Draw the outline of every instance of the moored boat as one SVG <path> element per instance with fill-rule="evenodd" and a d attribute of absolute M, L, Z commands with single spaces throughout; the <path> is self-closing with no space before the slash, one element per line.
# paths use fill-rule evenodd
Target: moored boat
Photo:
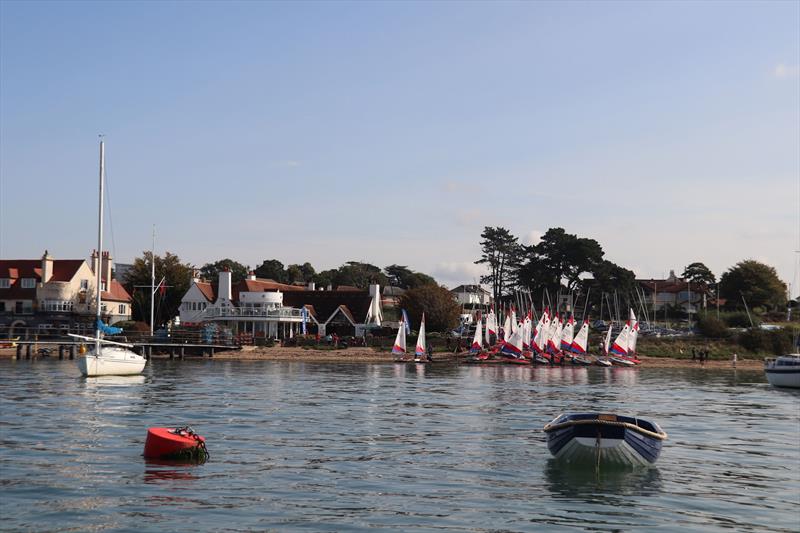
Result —
<path fill-rule="evenodd" d="M 772 386 L 783 388 L 800 388 L 800 354 L 789 354 L 773 358 L 765 359 L 765 372 L 767 379 Z"/>
<path fill-rule="evenodd" d="M 633 417 L 611 414 L 589 413 L 580 414 L 562 414 L 545 426 L 544 430 L 547 435 L 549 450 L 556 458 L 575 463 L 630 465 L 649 465 L 655 463 L 661 451 L 663 442 L 668 436 L 656 423 Z"/>

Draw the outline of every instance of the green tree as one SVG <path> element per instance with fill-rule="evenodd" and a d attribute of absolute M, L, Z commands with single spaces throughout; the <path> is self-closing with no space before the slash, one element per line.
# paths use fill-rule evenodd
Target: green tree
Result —
<path fill-rule="evenodd" d="M 287 272 L 284 269 L 283 263 L 275 259 L 268 260 L 264 260 L 260 266 L 254 270 L 256 277 L 264 279 L 271 279 L 279 283 L 284 283 L 292 280 L 288 280 Z"/>
<path fill-rule="evenodd" d="M 344 285 L 353 286 L 362 289 L 367 289 L 370 284 L 378 283 L 383 286 L 388 285 L 388 279 L 379 267 L 368 263 L 353 261 L 349 261 L 338 269 L 333 281 L 336 286 Z"/>
<path fill-rule="evenodd" d="M 201 267 L 201 274 L 203 278 L 213 283 L 218 283 L 218 274 L 227 268 L 232 273 L 232 282 L 235 283 L 243 280 L 247 277 L 249 270 L 247 266 L 230 259 L 226 258 L 213 263 L 208 263 Z"/>
<path fill-rule="evenodd" d="M 314 275 L 313 280 L 319 288 L 325 288 L 334 284 L 334 281 L 338 273 L 338 269 L 331 269 L 319 272 Z"/>
<path fill-rule="evenodd" d="M 573 291 L 580 283 L 582 275 L 595 271 L 602 263 L 604 253 L 599 243 L 595 239 L 582 238 L 572 234 L 567 234 L 563 228 L 550 228 L 542 237 L 538 244 L 524 248 L 523 262 L 518 275 L 519 284 L 535 291 L 546 289 L 555 293 L 563 286 L 569 291 Z"/>
<path fill-rule="evenodd" d="M 164 288 L 156 291 L 154 305 L 154 327 L 159 328 L 179 314 L 179 309 L 181 301 L 191 284 L 192 269 L 191 265 L 182 263 L 177 255 L 166 252 L 164 256 L 155 255 L 155 284 L 164 279 Z M 151 252 L 145 250 L 142 257 L 136 258 L 126 277 L 126 289 L 133 297 L 132 312 L 132 320 L 150 323 L 151 281 Z"/>
<path fill-rule="evenodd" d="M 519 260 L 522 248 L 518 241 L 517 237 L 513 236 L 508 229 L 501 227 L 492 227 L 486 226 L 481 235 L 481 258 L 475 261 L 475 264 L 486 264 L 489 270 L 489 274 L 481 276 L 480 282 L 491 285 L 494 301 L 500 302 L 501 298 L 509 288 L 513 286 L 516 277 Z"/>
<path fill-rule="evenodd" d="M 715 276 L 706 265 L 701 262 L 695 262 L 687 265 L 683 272 L 682 277 L 693 284 L 702 284 L 707 287 L 715 284 L 716 280 Z"/>
<path fill-rule="evenodd" d="M 400 306 L 408 312 L 412 324 L 417 329 L 424 311 L 426 322 L 426 329 L 430 331 L 447 332 L 458 324 L 460 309 L 452 294 L 447 288 L 437 285 L 426 285 L 407 290 L 400 298 Z"/>
<path fill-rule="evenodd" d="M 762 307 L 768 310 L 775 310 L 784 308 L 787 301 L 787 286 L 778 276 L 774 267 L 765 264 L 754 260 L 745 260 L 738 263 L 723 274 L 720 279 L 720 295 L 728 300 L 727 306 L 731 308 L 740 309 L 744 307 L 742 297 L 750 308 Z"/>
<path fill-rule="evenodd" d="M 394 286 L 406 289 L 414 288 L 425 285 L 434 284 L 437 282 L 432 277 L 422 273 L 412 271 L 407 266 L 395 265 L 391 265 L 383 268 L 388 278 L 389 283 Z"/>

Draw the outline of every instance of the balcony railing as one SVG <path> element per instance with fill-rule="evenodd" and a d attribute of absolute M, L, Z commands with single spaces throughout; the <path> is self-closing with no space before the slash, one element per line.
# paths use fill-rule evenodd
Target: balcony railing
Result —
<path fill-rule="evenodd" d="M 244 318 L 285 319 L 301 321 L 302 317 L 301 310 L 294 308 L 270 308 L 248 307 L 215 307 L 213 308 L 207 308 L 202 315 L 204 319 L 223 318 Z"/>

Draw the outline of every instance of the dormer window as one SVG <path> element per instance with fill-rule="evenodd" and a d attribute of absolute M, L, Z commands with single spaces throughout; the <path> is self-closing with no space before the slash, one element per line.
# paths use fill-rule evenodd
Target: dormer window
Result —
<path fill-rule="evenodd" d="M 5 289 L 10 287 L 10 279 L 8 278 L 0 278 L 0 289 Z"/>
<path fill-rule="evenodd" d="M 88 290 L 88 279 L 81 279 L 80 282 L 80 290 L 84 291 Z"/>
<path fill-rule="evenodd" d="M 25 289 L 34 288 L 36 284 L 36 280 L 33 278 L 22 278 L 21 283 L 21 288 Z"/>

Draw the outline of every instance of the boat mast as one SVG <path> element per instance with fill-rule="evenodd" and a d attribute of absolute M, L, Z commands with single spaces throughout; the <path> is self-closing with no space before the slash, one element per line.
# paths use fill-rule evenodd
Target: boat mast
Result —
<path fill-rule="evenodd" d="M 155 262 L 154 258 L 155 238 L 155 225 L 153 225 L 152 247 L 151 250 L 151 281 L 150 324 L 150 335 L 152 339 L 154 332 L 154 301 L 155 287 L 154 283 L 155 275 Z"/>
<path fill-rule="evenodd" d="M 96 270 L 96 331 L 95 354 L 99 356 L 100 346 L 100 329 L 99 325 L 101 320 L 101 301 L 102 279 L 101 273 L 102 267 L 102 252 L 103 230 L 103 201 L 104 179 L 104 141 L 101 135 L 100 148 L 99 185 L 98 232 L 97 259 Z"/>

